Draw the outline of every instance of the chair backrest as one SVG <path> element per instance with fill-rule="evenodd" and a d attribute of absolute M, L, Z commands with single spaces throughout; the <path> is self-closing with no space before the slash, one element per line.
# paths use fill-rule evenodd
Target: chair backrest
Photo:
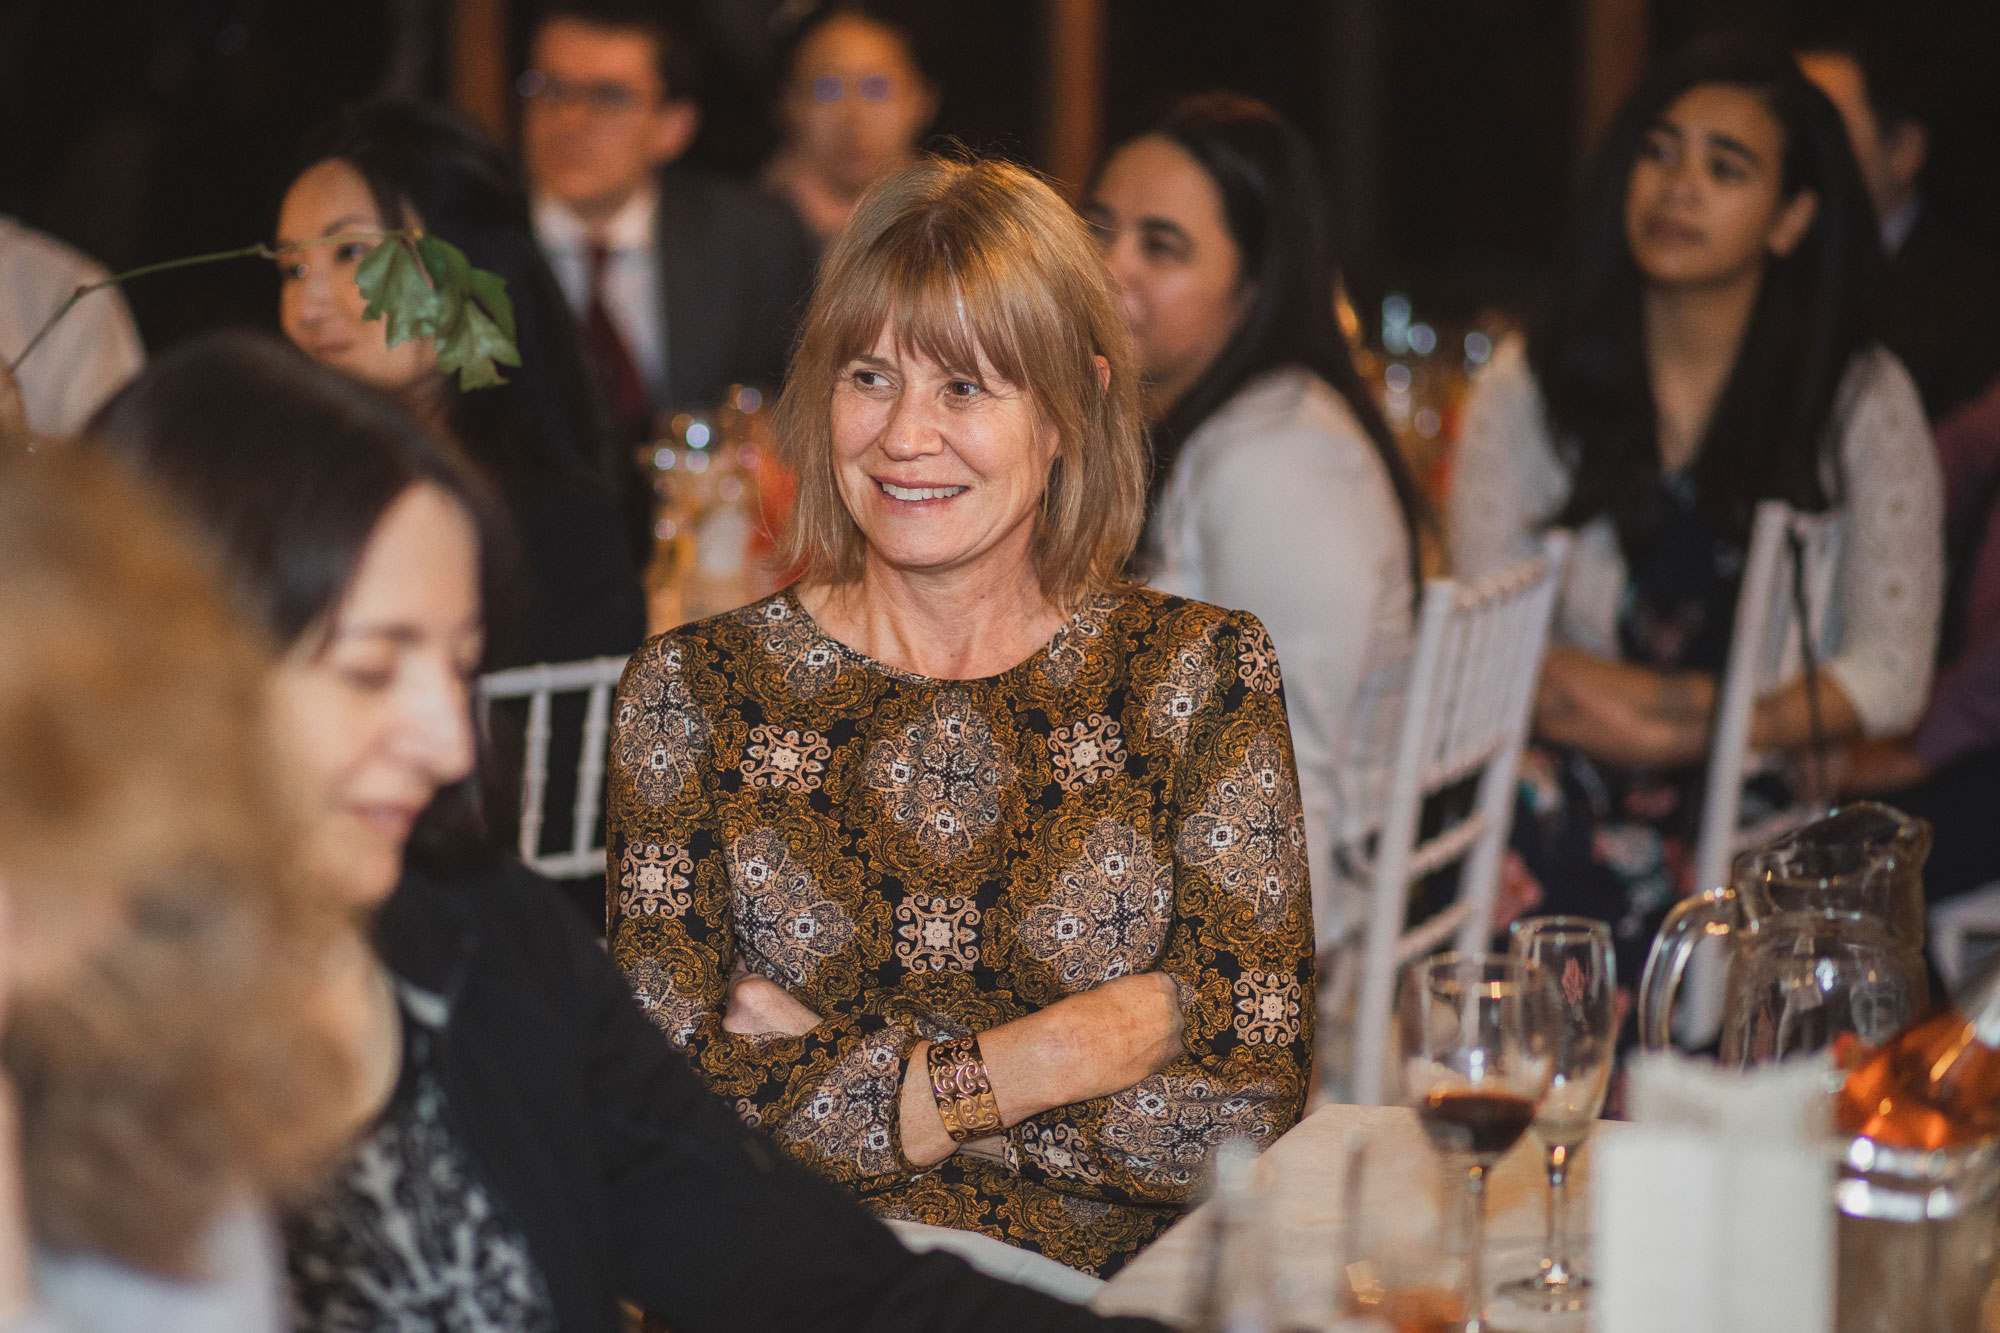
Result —
<path fill-rule="evenodd" d="M 1430 579 L 1421 603 L 1410 681 L 1375 853 L 1355 1037 L 1355 1098 L 1360 1103 L 1381 1103 L 1397 977 L 1404 963 L 1433 951 L 1455 932 L 1459 949 L 1480 950 L 1490 935 L 1520 756 L 1528 731 L 1535 689 L 1569 541 L 1566 532 L 1545 536 L 1541 554 L 1476 585 Z M 1412 884 L 1455 862 L 1463 862 L 1455 903 L 1419 925 L 1405 929 Z M 1467 813 L 1419 844 L 1417 838 L 1425 797 L 1479 774 L 1476 799 Z"/>
<path fill-rule="evenodd" d="M 629 660 L 624 657 L 603 657 L 581 661 L 532 665 L 495 672 L 481 678 L 479 686 L 483 720 L 485 707 L 498 700 L 528 700 L 524 742 L 519 848 L 522 861 L 550 878 L 570 878 L 604 873 L 605 855 L 600 807 L 612 694 Z M 551 745 L 553 697 L 586 692 L 587 696 L 576 776 L 571 844 L 568 850 L 543 854 L 541 850 Z"/>
<path fill-rule="evenodd" d="M 1827 657 L 1830 606 L 1838 563 L 1840 526 L 1831 515 L 1801 515 L 1780 501 L 1764 501 L 1757 506 L 1738 599 L 1726 669 L 1717 694 L 1716 713 L 1692 885 L 1697 893 L 1726 883 L 1735 850 L 1751 724 L 1756 703 L 1796 673 L 1803 659 L 1804 630 L 1796 611 L 1800 559 L 1803 563 L 1804 589 L 1816 662 Z"/>

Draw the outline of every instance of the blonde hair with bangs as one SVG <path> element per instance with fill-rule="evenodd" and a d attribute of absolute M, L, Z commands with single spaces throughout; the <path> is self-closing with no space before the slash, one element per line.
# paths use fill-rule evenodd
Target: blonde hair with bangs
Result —
<path fill-rule="evenodd" d="M 867 193 L 824 260 L 774 420 L 781 454 L 797 477 L 797 498 L 781 544 L 782 556 L 812 584 L 846 584 L 860 576 L 866 542 L 839 494 L 833 466 L 831 398 L 844 365 L 873 346 L 886 325 L 896 344 L 964 374 L 985 363 L 1028 396 L 1058 442 L 1033 540 L 1032 557 L 1042 591 L 1061 608 L 1118 585 L 1143 523 L 1148 463 L 1138 409 L 1136 365 L 1108 272 L 1088 226 L 1042 179 L 1024 168 L 1000 162 L 930 158 L 889 178 Z M 1098 356 L 1110 364 L 1108 387 L 1099 379 Z"/>

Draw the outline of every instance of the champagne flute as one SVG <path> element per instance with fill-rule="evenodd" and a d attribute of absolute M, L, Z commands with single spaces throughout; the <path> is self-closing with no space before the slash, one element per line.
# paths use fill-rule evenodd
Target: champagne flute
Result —
<path fill-rule="evenodd" d="M 1465 1333 L 1487 1333 L 1484 1273 L 1487 1171 L 1519 1141 L 1538 1111 L 1552 1075 L 1549 1063 L 1527 1040 L 1529 1010 L 1554 1004 L 1534 994 L 1552 982 L 1510 956 L 1449 953 L 1414 963 L 1405 975 L 1398 1010 L 1398 1033 L 1404 1091 L 1428 1137 L 1464 1190 L 1463 1260 Z"/>
<path fill-rule="evenodd" d="M 1590 1281 L 1577 1271 L 1569 1247 L 1568 1169 L 1588 1137 L 1601 1110 L 1615 1058 L 1616 966 L 1607 924 L 1581 917 L 1545 916 L 1518 921 L 1511 931 L 1510 956 L 1555 984 L 1533 990 L 1527 1010 L 1527 1039 L 1551 1068 L 1550 1088 L 1531 1127 L 1547 1154 L 1548 1181 L 1545 1254 L 1535 1274 L 1502 1287 L 1510 1302 L 1547 1312 L 1577 1311 L 1585 1307 Z"/>

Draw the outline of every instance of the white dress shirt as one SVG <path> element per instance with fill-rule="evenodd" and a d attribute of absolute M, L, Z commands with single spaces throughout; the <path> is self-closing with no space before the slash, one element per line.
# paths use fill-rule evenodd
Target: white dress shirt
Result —
<path fill-rule="evenodd" d="M 1940 615 L 1943 579 L 1943 485 L 1934 443 L 1914 386 L 1900 361 L 1878 346 L 1856 356 L 1843 377 L 1829 428 L 1837 438 L 1842 498 L 1836 521 L 1844 529 L 1828 626 L 1836 648 L 1823 668 L 1851 702 L 1868 736 L 1894 735 L 1914 727 L 1927 700 Z M 1467 404 L 1449 509 L 1453 572 L 1464 579 L 1488 575 L 1529 554 L 1543 527 L 1566 503 L 1571 483 L 1551 437 L 1540 392 L 1518 339 L 1503 344 L 1475 383 Z M 1612 520 L 1601 515 L 1576 532 L 1552 629 L 1553 639 L 1601 657 L 1619 657 L 1617 622 L 1629 579 Z"/>
<path fill-rule="evenodd" d="M 1355 842 L 1378 825 L 1413 646 L 1412 585 L 1404 526 L 1388 472 L 1344 399 L 1316 374 L 1287 367 L 1251 380 L 1192 433 L 1176 461 L 1154 521 L 1163 565 L 1150 581 L 1160 590 L 1253 613 L 1264 623 L 1277 648 L 1305 818 L 1317 946 L 1330 948 L 1366 920 L 1366 885 L 1341 876 L 1335 849 Z"/>
<path fill-rule="evenodd" d="M 537 238 L 577 319 L 585 318 L 591 302 L 589 252 L 592 240 L 602 240 L 607 249 L 604 299 L 607 312 L 630 355 L 653 408 L 665 407 L 668 354 L 662 282 L 655 231 L 657 188 L 650 183 L 622 206 L 601 228 L 593 229 L 563 204 L 544 195 L 533 202 L 533 222 Z"/>
<path fill-rule="evenodd" d="M 144 367 L 144 350 L 129 310 L 119 290 L 110 287 L 83 298 L 49 334 L 17 371 L 30 429 L 40 435 L 56 436 L 77 433 L 104 402 Z M 0 216 L 0 362 L 11 363 L 76 288 L 108 276 L 102 267 L 70 247 L 11 218 Z"/>

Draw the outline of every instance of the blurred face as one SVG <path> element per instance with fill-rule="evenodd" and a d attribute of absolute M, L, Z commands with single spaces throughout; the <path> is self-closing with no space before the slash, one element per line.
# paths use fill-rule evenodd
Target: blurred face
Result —
<path fill-rule="evenodd" d="M 354 279 L 355 268 L 384 230 L 384 222 L 361 173 L 345 161 L 331 158 L 308 169 L 291 185 L 280 208 L 277 241 L 281 279 L 280 318 L 285 335 L 313 359 L 371 386 L 405 397 L 438 377 L 434 344 L 430 339 L 410 340 L 392 348 L 387 345 L 385 321 L 363 319 L 365 301 Z M 356 238 L 317 244 L 329 237 Z"/>
<path fill-rule="evenodd" d="M 872 348 L 845 365 L 832 395 L 831 416 L 835 470 L 842 499 L 868 543 L 870 560 L 905 573 L 949 573 L 981 568 L 1004 580 L 1028 571 L 1036 515 L 1058 448 L 1026 391 L 1001 379 L 983 357 L 978 367 L 948 368 L 910 349 L 898 349 L 886 327 Z"/>
<path fill-rule="evenodd" d="M 1637 267 L 1652 285 L 1662 288 L 1693 288 L 1732 284 L 1759 275 L 1766 258 L 1790 255 L 1810 226 L 1816 206 L 1816 196 L 1804 190 L 1788 201 L 1782 194 L 1783 128 L 1761 99 L 1747 90 L 1723 85 L 1699 85 L 1669 105 L 1646 134 L 1628 180 L 1625 213 L 1626 241 Z"/>
<path fill-rule="evenodd" d="M 386 900 L 401 875 L 404 849 L 416 819 L 439 789 L 468 775 L 474 762 L 470 689 L 483 646 L 475 528 L 458 502 L 436 487 L 417 484 L 387 509 L 365 547 L 351 586 L 334 611 L 326 640 L 311 631 L 279 662 L 272 680 L 272 716 L 279 770 L 302 829 L 311 869 L 358 907 Z"/>
<path fill-rule="evenodd" d="M 907 163 L 936 110 L 935 95 L 916 67 L 904 43 L 895 32 L 866 18 L 846 16 L 827 21 L 813 32 L 801 48 L 781 107 L 793 142 L 809 168 L 836 192 L 856 196 L 880 177 Z"/>
<path fill-rule="evenodd" d="M 657 168 L 680 156 L 693 140 L 700 114 L 692 102 L 671 97 L 658 72 L 654 37 L 641 30 L 601 27 L 569 18 L 555 18 L 544 24 L 536 35 L 523 81 L 522 142 L 527 171 L 535 191 L 551 196 L 587 220 L 599 220 L 614 213 L 646 185 Z"/>
<path fill-rule="evenodd" d="M 1106 163 L 1085 210 L 1099 233 L 1148 382 L 1147 409 L 1156 417 L 1170 407 L 1212 363 L 1246 315 L 1255 289 L 1244 280 L 1240 253 L 1228 229 L 1220 193 L 1209 174 L 1182 149 L 1164 138 L 1149 135 L 1125 145 Z"/>

